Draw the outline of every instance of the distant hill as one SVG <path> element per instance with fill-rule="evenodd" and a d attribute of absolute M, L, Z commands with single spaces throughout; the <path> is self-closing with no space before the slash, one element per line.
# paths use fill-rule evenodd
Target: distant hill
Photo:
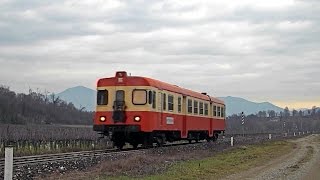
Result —
<path fill-rule="evenodd" d="M 16 93 L 12 91 L 7 87 L 0 85 L 0 124 L 65 124 L 69 124 L 87 125 L 92 124 L 92 113 L 90 112 L 81 111 L 74 106 L 73 104 L 67 103 L 60 99 L 57 99 L 57 96 L 49 95 L 50 96 L 44 95 L 38 92 L 34 92 L 30 90 L 28 94 L 20 93 Z"/>
<path fill-rule="evenodd" d="M 273 110 L 276 112 L 284 111 L 283 110 L 283 109 L 268 102 L 264 102 L 260 103 L 252 102 L 242 98 L 236 97 L 226 96 L 228 97 L 219 97 L 219 99 L 223 100 L 226 104 L 226 113 L 227 115 L 238 114 L 242 112 L 243 112 L 248 115 L 249 114 L 255 114 L 260 111 L 264 111 Z"/>
<path fill-rule="evenodd" d="M 228 97 L 222 97 L 218 98 L 224 101 L 225 101 L 227 108 L 227 115 L 237 114 L 242 112 L 242 111 L 246 114 L 255 114 L 260 111 L 264 111 L 273 110 L 277 112 L 283 111 L 283 109 L 272 104 L 268 102 L 264 102 L 260 103 L 252 102 L 242 98 L 236 97 L 226 96 Z M 95 109 L 96 91 L 86 87 L 82 86 L 78 86 L 76 87 L 70 88 L 58 94 L 57 95 L 62 99 L 68 102 L 72 102 L 77 108 L 85 107 L 87 111 L 94 111 Z"/>
<path fill-rule="evenodd" d="M 61 99 L 67 102 L 72 102 L 76 108 L 77 107 L 79 109 L 83 107 L 85 107 L 85 110 L 88 111 L 94 111 L 95 109 L 95 103 L 96 95 L 96 91 L 86 87 L 82 86 L 76 86 L 78 87 L 69 88 L 60 93 L 57 94 Z"/>

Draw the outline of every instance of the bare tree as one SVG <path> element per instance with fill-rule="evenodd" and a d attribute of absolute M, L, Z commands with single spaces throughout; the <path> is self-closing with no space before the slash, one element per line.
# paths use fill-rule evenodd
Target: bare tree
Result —
<path fill-rule="evenodd" d="M 283 112 L 283 116 L 285 117 L 289 117 L 290 116 L 290 112 L 288 107 L 285 107 L 284 111 Z"/>
<path fill-rule="evenodd" d="M 294 117 L 298 115 L 298 111 L 294 109 L 293 108 L 292 115 Z"/>
<path fill-rule="evenodd" d="M 273 110 L 269 110 L 268 113 L 269 117 L 273 118 L 274 117 L 276 116 L 276 112 Z"/>

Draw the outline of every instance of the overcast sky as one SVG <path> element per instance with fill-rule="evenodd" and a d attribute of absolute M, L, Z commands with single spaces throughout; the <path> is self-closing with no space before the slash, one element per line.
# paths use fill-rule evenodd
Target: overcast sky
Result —
<path fill-rule="evenodd" d="M 302 107 L 320 106 L 320 1 L 316 0 L 295 1 L 291 0 L 225 0 L 209 1 L 193 0 L 184 1 L 170 0 L 166 1 L 154 0 L 130 0 L 126 1 L 108 0 L 30 0 L 26 1 L 16 0 L 0 0 L 0 83 L 18 92 L 27 92 L 29 88 L 58 93 L 69 87 L 81 85 L 94 89 L 97 78 L 113 76 L 116 70 L 125 70 L 134 75 L 147 76 L 201 92 L 207 92 L 214 96 L 234 96 L 241 97 L 257 102 L 268 101 L 281 106 Z"/>

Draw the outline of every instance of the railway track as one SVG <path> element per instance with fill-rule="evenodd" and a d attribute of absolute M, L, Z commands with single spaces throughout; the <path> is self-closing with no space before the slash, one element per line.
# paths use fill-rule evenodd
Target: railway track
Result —
<path fill-rule="evenodd" d="M 79 158 L 87 157 L 91 157 L 107 153 L 112 153 L 113 151 L 116 153 L 117 153 L 115 149 L 111 149 L 113 150 L 102 150 L 88 151 L 74 152 L 66 153 L 50 154 L 40 155 L 30 156 L 14 157 L 13 162 L 14 168 L 21 166 L 28 165 L 32 165 L 42 163 L 46 163 L 64 161 L 73 160 Z M 0 170 L 4 168 L 4 159 L 0 159 Z"/>
<path fill-rule="evenodd" d="M 146 148 L 139 148 L 135 150 L 136 149 L 130 148 L 128 148 L 121 151 L 120 151 L 116 149 L 106 149 L 102 150 L 86 151 L 75 152 L 65 153 L 52 154 L 38 155 L 30 156 L 14 157 L 13 161 L 14 161 L 13 165 L 15 169 L 16 168 L 17 168 L 28 165 L 34 165 L 50 163 L 73 161 L 78 159 L 85 158 L 91 158 L 100 156 L 105 155 L 128 154 L 134 154 L 143 153 Z M 176 146 L 190 144 L 187 142 L 180 142 L 176 143 L 169 143 L 164 145 L 164 147 L 172 146 Z M 228 142 L 230 136 L 243 136 L 240 134 L 235 134 L 233 135 L 226 135 L 226 138 L 222 138 L 218 139 L 218 141 L 223 142 Z M 267 137 L 267 134 L 246 134 L 246 136 L 250 137 L 259 136 L 263 136 Z M 1 159 L 0 160 L 0 171 L 4 171 L 4 158 L 3 158 Z M 207 141 L 201 141 L 198 143 L 202 143 Z"/>
<path fill-rule="evenodd" d="M 117 149 L 93 150 L 95 151 L 82 151 L 78 152 L 62 153 L 52 154 L 38 155 L 30 156 L 14 157 L 13 160 L 13 167 L 16 168 L 28 165 L 35 165 L 40 164 L 53 163 L 67 161 L 71 161 L 83 158 L 91 158 L 100 156 L 105 155 L 129 154 L 134 154 L 143 153 L 143 150 L 147 149 L 145 148 L 141 148 L 136 149 L 131 148 L 127 148 L 120 151 Z M 183 145 L 190 144 L 186 142 L 182 142 L 184 143 L 170 143 L 163 146 L 164 147 Z M 0 171 L 4 171 L 4 166 L 5 160 L 3 157 L 1 160 L 0 158 Z"/>

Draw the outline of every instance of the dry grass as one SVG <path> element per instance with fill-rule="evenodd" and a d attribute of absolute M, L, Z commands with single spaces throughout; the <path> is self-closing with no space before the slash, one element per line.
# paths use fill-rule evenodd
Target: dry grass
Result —
<path fill-rule="evenodd" d="M 262 162 L 265 162 L 289 152 L 293 149 L 293 144 L 286 142 L 280 141 L 278 142 L 271 142 L 259 145 L 254 145 L 244 146 L 219 153 L 213 156 L 214 152 L 207 150 L 196 150 L 188 152 L 173 151 L 157 154 L 152 153 L 132 156 L 127 158 L 119 159 L 115 161 L 104 162 L 83 172 L 71 172 L 62 176 L 57 174 L 50 179 L 99 179 L 180 179 L 217 179 L 233 173 L 236 173 L 248 169 L 257 165 Z"/>
<path fill-rule="evenodd" d="M 260 164 L 268 161 L 289 152 L 293 149 L 293 144 L 286 142 L 272 142 L 259 145 L 252 145 L 231 150 L 206 159 L 179 163 L 174 166 L 167 172 L 163 174 L 146 177 L 145 179 L 220 179 L 228 175 L 233 174 L 247 170 Z"/>
<path fill-rule="evenodd" d="M 75 171 L 66 173 L 62 175 L 57 172 L 57 173 L 50 175 L 50 177 L 44 177 L 47 179 L 65 179 L 69 180 L 82 179 L 104 179 L 105 177 L 109 177 L 106 179 L 118 179 L 119 177 L 124 178 L 128 177 L 133 178 L 141 178 L 148 175 L 160 174 L 164 172 L 170 167 L 178 162 L 184 161 L 195 160 L 204 158 L 212 156 L 213 152 L 206 150 L 202 150 L 186 152 L 176 151 L 173 150 L 168 152 L 158 154 L 154 152 L 145 154 L 141 154 L 119 159 L 112 161 L 106 161 L 99 164 L 84 171 Z"/>

